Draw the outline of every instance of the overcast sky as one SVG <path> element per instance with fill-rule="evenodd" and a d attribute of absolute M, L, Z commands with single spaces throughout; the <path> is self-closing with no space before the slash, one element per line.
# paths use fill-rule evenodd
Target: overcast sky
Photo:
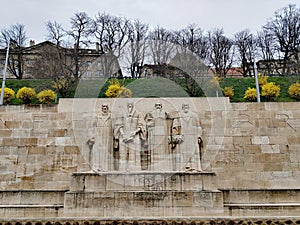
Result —
<path fill-rule="evenodd" d="M 273 16 L 275 11 L 290 4 L 299 4 L 299 0 L 0 0 L 1 4 L 0 23 L 0 28 L 6 28 L 13 24 L 18 23 L 24 24 L 28 37 L 37 43 L 45 40 L 46 32 L 45 24 L 48 20 L 60 22 L 64 27 L 68 27 L 70 19 L 76 12 L 86 12 L 91 18 L 99 12 L 103 12 L 132 19 L 138 19 L 152 26 L 160 25 L 168 29 L 180 29 L 192 23 L 199 25 L 203 30 L 207 31 L 216 28 L 223 28 L 226 35 L 231 36 L 235 33 L 241 31 L 247 27 L 253 32 L 260 30 L 267 20 Z"/>

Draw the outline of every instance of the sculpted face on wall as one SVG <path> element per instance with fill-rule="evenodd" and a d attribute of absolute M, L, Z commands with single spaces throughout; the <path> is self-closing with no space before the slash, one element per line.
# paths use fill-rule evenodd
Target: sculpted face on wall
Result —
<path fill-rule="evenodd" d="M 135 106 L 134 102 L 128 101 L 117 115 L 112 115 L 109 104 L 101 104 L 101 110 L 92 121 L 88 131 L 86 146 L 88 150 L 88 160 L 94 171 L 140 171 L 144 170 L 153 171 L 201 171 L 201 148 L 203 147 L 202 136 L 202 130 L 197 113 L 191 111 L 188 103 L 183 103 L 180 111 L 166 111 L 162 103 L 158 101 L 154 103 L 153 110 L 145 113 L 140 112 Z"/>

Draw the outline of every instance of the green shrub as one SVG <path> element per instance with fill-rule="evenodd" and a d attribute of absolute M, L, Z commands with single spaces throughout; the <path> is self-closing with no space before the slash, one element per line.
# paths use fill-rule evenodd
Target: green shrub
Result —
<path fill-rule="evenodd" d="M 290 97 L 295 99 L 300 100 L 300 85 L 297 81 L 296 83 L 291 85 L 288 90 L 288 92 L 290 96 Z"/>
<path fill-rule="evenodd" d="M 279 96 L 280 92 L 280 86 L 277 85 L 273 82 L 269 82 L 271 83 L 268 83 L 262 86 L 261 96 L 263 96 L 265 97 L 269 100 L 273 100 Z"/>
<path fill-rule="evenodd" d="M 253 88 L 247 87 L 249 88 L 245 91 L 244 98 L 245 99 L 251 101 L 256 101 L 257 97 L 256 90 L 257 89 Z"/>
<path fill-rule="evenodd" d="M 15 92 L 10 88 L 5 87 L 4 89 L 4 93 L 3 104 L 8 104 L 15 96 Z M 0 88 L 0 93 L 2 93 L 2 88 Z"/>
<path fill-rule="evenodd" d="M 21 100 L 22 100 L 22 102 L 26 104 L 31 102 L 36 96 L 36 93 L 34 89 L 33 88 L 23 87 L 22 88 L 18 90 L 16 97 Z"/>
<path fill-rule="evenodd" d="M 39 102 L 43 104 L 49 104 L 54 102 L 56 95 L 54 91 L 49 89 L 48 90 L 44 90 L 38 93 L 37 96 Z"/>

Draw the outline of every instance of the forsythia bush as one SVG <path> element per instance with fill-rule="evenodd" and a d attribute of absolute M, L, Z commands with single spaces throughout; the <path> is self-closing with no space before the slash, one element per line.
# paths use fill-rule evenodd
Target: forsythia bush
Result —
<path fill-rule="evenodd" d="M 265 96 L 268 100 L 273 100 L 277 97 L 279 96 L 280 92 L 280 86 L 277 85 L 273 82 L 269 82 L 271 83 L 268 83 L 262 86 L 261 96 Z"/>
<path fill-rule="evenodd" d="M 258 82 L 260 87 L 262 87 L 264 85 L 268 83 L 268 76 L 266 76 L 263 74 L 258 74 Z"/>
<path fill-rule="evenodd" d="M 119 96 L 117 97 L 124 98 L 130 98 L 132 95 L 132 91 L 130 89 L 123 87 L 122 88 L 120 92 L 119 91 Z"/>
<path fill-rule="evenodd" d="M 19 89 L 16 95 L 17 98 L 23 101 L 23 103 L 29 103 L 36 97 L 36 93 L 34 89 L 26 87 L 21 87 L 23 88 Z"/>
<path fill-rule="evenodd" d="M 105 93 L 106 96 L 110 98 L 113 98 L 118 97 L 119 94 L 121 90 L 121 86 L 117 84 L 110 84 L 106 92 Z"/>
<path fill-rule="evenodd" d="M 291 85 L 289 88 L 288 93 L 289 93 L 290 97 L 295 99 L 300 100 L 300 85 L 297 81 L 296 83 Z"/>
<path fill-rule="evenodd" d="M 114 98 L 118 97 L 122 98 L 131 97 L 132 95 L 132 94 L 131 90 L 126 88 L 121 84 L 120 83 L 117 79 L 113 79 L 109 81 L 109 85 L 110 84 L 106 92 L 105 93 L 106 96 L 110 98 Z"/>
<path fill-rule="evenodd" d="M 256 89 L 254 88 L 247 87 L 249 88 L 245 91 L 244 98 L 245 99 L 246 99 L 250 101 L 255 101 L 257 98 Z"/>
<path fill-rule="evenodd" d="M 222 90 L 225 97 L 227 97 L 232 98 L 234 95 L 234 91 L 233 87 L 224 87 Z"/>
<path fill-rule="evenodd" d="M 49 89 L 48 90 L 44 90 L 38 93 L 37 96 L 39 102 L 43 104 L 49 104 L 53 102 L 54 102 L 56 95 L 54 91 Z"/>
<path fill-rule="evenodd" d="M 4 93 L 3 104 L 7 104 L 14 98 L 15 94 L 14 90 L 5 87 L 4 89 Z M 0 93 L 2 93 L 2 88 L 0 88 Z"/>
<path fill-rule="evenodd" d="M 67 85 L 67 80 L 63 78 L 62 79 L 58 79 L 58 80 L 52 82 L 52 87 L 55 89 L 59 90 L 65 88 Z"/>
<path fill-rule="evenodd" d="M 216 76 L 210 80 L 211 85 L 214 87 L 218 87 L 221 80 L 222 79 L 218 76 Z"/>

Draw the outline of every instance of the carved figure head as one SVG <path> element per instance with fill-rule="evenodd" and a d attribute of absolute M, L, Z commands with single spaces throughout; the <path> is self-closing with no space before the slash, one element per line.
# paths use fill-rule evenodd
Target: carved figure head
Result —
<path fill-rule="evenodd" d="M 102 108 L 100 109 L 102 109 L 102 113 L 108 114 L 107 113 L 109 112 L 109 108 L 108 104 L 102 104 Z"/>
<path fill-rule="evenodd" d="M 182 109 L 184 113 L 190 112 L 189 111 L 189 107 L 190 109 L 189 104 L 185 103 L 182 104 Z"/>
<path fill-rule="evenodd" d="M 127 102 L 127 106 L 128 112 L 132 112 L 132 111 L 134 107 L 134 103 L 132 101 L 128 101 L 130 102 Z"/>
<path fill-rule="evenodd" d="M 155 107 L 157 110 L 161 110 L 162 108 L 162 104 L 160 102 L 156 102 L 158 103 L 155 103 Z"/>

